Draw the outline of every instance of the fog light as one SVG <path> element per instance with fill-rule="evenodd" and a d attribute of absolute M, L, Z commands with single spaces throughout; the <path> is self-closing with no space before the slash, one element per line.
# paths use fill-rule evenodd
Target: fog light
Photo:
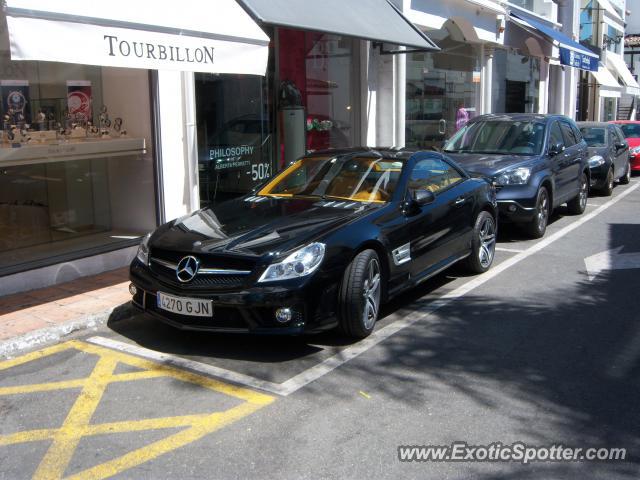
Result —
<path fill-rule="evenodd" d="M 510 204 L 508 208 L 509 212 L 515 212 L 516 210 L 516 206 L 512 204 L 511 206 Z"/>
<path fill-rule="evenodd" d="M 129 291 L 132 296 L 135 296 L 137 293 L 137 288 L 134 284 L 130 284 L 129 287 Z"/>
<path fill-rule="evenodd" d="M 293 313 L 291 309 L 287 307 L 283 308 L 278 308 L 275 313 L 276 320 L 281 323 L 285 323 L 289 322 L 292 318 L 293 317 Z"/>

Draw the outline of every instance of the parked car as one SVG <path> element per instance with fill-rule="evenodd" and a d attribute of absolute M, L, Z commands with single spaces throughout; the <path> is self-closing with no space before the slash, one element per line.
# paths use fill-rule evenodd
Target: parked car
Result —
<path fill-rule="evenodd" d="M 485 179 L 473 178 L 447 157 L 435 152 L 359 149 L 318 152 L 301 158 L 271 180 L 244 197 L 219 204 L 165 224 L 145 237 L 130 268 L 132 303 L 173 326 L 184 329 L 291 334 L 315 332 L 338 326 L 346 335 L 359 339 L 370 334 L 379 315 L 381 303 L 460 261 L 472 272 L 481 273 L 490 268 L 495 253 L 497 211 L 494 186 Z"/>
<path fill-rule="evenodd" d="M 640 171 L 640 121 L 614 121 L 613 123 L 619 126 L 627 142 L 629 147 L 631 171 L 634 172 Z"/>
<path fill-rule="evenodd" d="M 470 172 L 491 178 L 497 186 L 497 200 L 501 219 L 521 224 L 531 238 L 539 238 L 544 235 L 551 212 L 566 201 L 570 214 L 580 214 L 585 210 L 590 180 L 587 146 L 575 122 L 564 116 L 532 114 L 489 114 L 474 118 L 445 144 L 444 152 Z"/>
<path fill-rule="evenodd" d="M 607 196 L 612 194 L 615 180 L 625 185 L 629 183 L 630 179 L 629 147 L 620 128 L 614 124 L 602 122 L 578 122 L 578 126 L 588 146 L 589 155 L 590 181 L 591 188 Z"/>

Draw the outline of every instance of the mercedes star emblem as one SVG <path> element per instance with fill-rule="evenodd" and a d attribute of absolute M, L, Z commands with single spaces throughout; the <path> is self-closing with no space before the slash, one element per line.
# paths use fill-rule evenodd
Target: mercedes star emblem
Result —
<path fill-rule="evenodd" d="M 199 267 L 199 260 L 192 256 L 187 256 L 182 258 L 178 264 L 176 270 L 176 274 L 177 278 L 180 282 L 185 283 L 191 281 L 196 275 L 198 271 Z"/>

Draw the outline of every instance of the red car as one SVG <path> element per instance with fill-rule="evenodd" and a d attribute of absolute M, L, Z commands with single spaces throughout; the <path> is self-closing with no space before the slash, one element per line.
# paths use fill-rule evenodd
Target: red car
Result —
<path fill-rule="evenodd" d="M 629 146 L 630 166 L 632 171 L 640 171 L 640 121 L 615 121 L 610 123 L 615 123 L 619 125 Z"/>

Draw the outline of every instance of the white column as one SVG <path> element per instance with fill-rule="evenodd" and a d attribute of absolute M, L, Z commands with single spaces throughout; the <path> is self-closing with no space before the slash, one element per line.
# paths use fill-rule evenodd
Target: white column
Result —
<path fill-rule="evenodd" d="M 165 206 L 165 219 L 170 220 L 181 216 L 192 211 L 192 166 L 188 154 L 188 149 L 185 142 L 186 136 L 185 90 L 184 79 L 182 72 L 166 71 L 158 71 L 158 92 L 159 96 L 160 138 L 162 160 L 164 202 Z"/>
<path fill-rule="evenodd" d="M 184 149 L 188 174 L 186 177 L 190 194 L 187 202 L 190 207 L 190 211 L 194 211 L 200 208 L 199 178 L 198 171 L 198 156 L 197 139 L 196 116 L 195 81 L 195 77 L 193 72 L 184 72 L 182 80 L 184 96 L 184 114 L 183 118 L 184 124 Z"/>
<path fill-rule="evenodd" d="M 493 79 L 493 71 L 494 49 L 493 47 L 482 46 L 482 60 L 481 81 L 482 97 L 481 114 L 492 113 L 492 101 Z"/>
<path fill-rule="evenodd" d="M 575 40 L 579 35 L 580 15 L 580 2 L 576 0 L 557 0 L 558 8 L 558 21 L 563 25 L 562 32 Z M 561 113 L 575 119 L 578 80 L 577 69 L 568 66 L 564 68 L 563 77 L 563 103 Z"/>
<path fill-rule="evenodd" d="M 550 68 L 550 78 L 549 82 L 550 88 L 549 111 L 548 113 L 561 114 L 564 112 L 564 79 L 562 67 L 558 65 L 552 65 Z"/>
<path fill-rule="evenodd" d="M 405 145 L 406 100 L 406 54 L 394 54 L 394 72 L 395 112 L 395 119 L 394 126 L 395 126 L 393 147 L 404 147 Z M 399 47 L 403 49 L 406 47 Z"/>
<path fill-rule="evenodd" d="M 548 113 L 549 93 L 549 76 L 550 66 L 548 62 L 544 58 L 540 58 L 540 71 L 539 92 L 539 96 L 538 113 L 544 114 Z"/>
<path fill-rule="evenodd" d="M 395 103 L 395 94 L 394 55 L 380 55 L 377 51 L 373 58 L 377 58 L 377 67 L 376 104 L 376 121 L 375 146 L 383 146 L 394 145 L 395 141 L 395 122 L 397 121 Z"/>

